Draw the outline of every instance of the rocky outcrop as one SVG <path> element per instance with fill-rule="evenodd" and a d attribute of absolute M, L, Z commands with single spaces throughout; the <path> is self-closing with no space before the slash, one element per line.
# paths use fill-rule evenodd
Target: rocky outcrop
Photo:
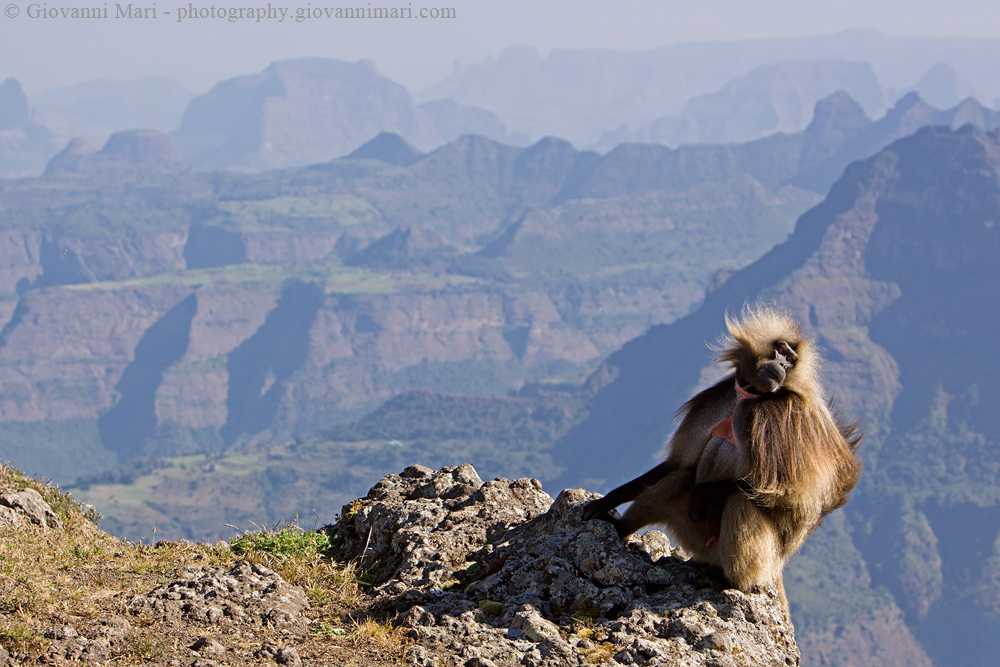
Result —
<path fill-rule="evenodd" d="M 19 527 L 25 523 L 35 524 L 43 528 L 62 529 L 62 522 L 58 516 L 37 490 L 29 488 L 17 490 L 0 490 L 0 527 L 5 526 Z"/>
<path fill-rule="evenodd" d="M 705 575 L 701 566 L 682 561 L 663 534 L 653 530 L 622 543 L 609 523 L 582 520 L 581 507 L 595 495 L 582 490 L 564 490 L 553 503 L 536 479 L 482 481 L 470 464 L 434 470 L 412 465 L 398 475 L 385 476 L 366 496 L 345 507 L 340 522 L 324 528 L 343 556 L 357 558 L 376 577 L 375 606 L 395 614 L 395 621 L 417 644 L 408 650 L 411 663 L 427 665 L 462 664 L 469 666 L 621 664 L 715 665 L 794 665 L 800 662 L 792 631 L 774 591 L 749 595 L 733 590 L 718 591 L 698 585 Z"/>
<path fill-rule="evenodd" d="M 37 175 L 44 166 L 46 161 L 58 151 L 58 145 L 49 129 L 33 122 L 30 106 L 19 81 L 8 77 L 0 86 L 0 178 L 13 178 Z"/>
<path fill-rule="evenodd" d="M 193 565 L 181 570 L 182 578 L 160 586 L 145 595 L 136 598 L 129 604 L 129 613 L 134 616 L 152 618 L 161 623 L 175 625 L 188 623 L 203 626 L 229 627 L 235 624 L 249 623 L 258 626 L 263 624 L 301 634 L 305 628 L 306 620 L 302 613 L 309 605 L 304 591 L 299 587 L 288 583 L 270 569 L 242 561 L 228 569 Z M 199 640 L 200 645 L 193 650 L 205 652 L 205 641 Z"/>

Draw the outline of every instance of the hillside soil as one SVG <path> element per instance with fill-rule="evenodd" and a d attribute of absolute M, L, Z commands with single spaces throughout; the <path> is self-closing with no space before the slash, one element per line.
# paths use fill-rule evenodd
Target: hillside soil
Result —
<path fill-rule="evenodd" d="M 29 488 L 37 492 L 54 511 L 39 523 L 22 511 L 0 506 L 0 652 L 0 665 L 62 664 L 66 661 L 126 665 L 301 665 L 392 665 L 401 664 L 406 644 L 398 630 L 368 613 L 369 598 L 352 568 L 304 551 L 283 555 L 251 550 L 243 553 L 226 543 L 130 543 L 105 534 L 69 497 L 4 465 L 0 467 L 0 488 L 5 498 Z"/>

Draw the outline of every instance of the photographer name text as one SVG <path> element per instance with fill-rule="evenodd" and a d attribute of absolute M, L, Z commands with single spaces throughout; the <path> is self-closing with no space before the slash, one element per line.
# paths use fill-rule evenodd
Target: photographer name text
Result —
<path fill-rule="evenodd" d="M 456 8 L 441 8 L 413 7 L 411 3 L 398 7 L 374 7 L 369 2 L 367 6 L 345 7 L 330 7 L 314 6 L 310 3 L 299 7 L 281 7 L 269 3 L 259 6 L 241 6 L 195 5 L 191 3 L 177 8 L 158 10 L 155 2 L 147 5 L 111 3 L 90 7 L 75 7 L 53 6 L 46 3 L 31 3 L 25 8 L 25 17 L 29 19 L 56 20 L 149 20 L 168 19 L 176 22 L 207 21 L 213 20 L 232 23 L 249 21 L 258 23 L 267 22 L 282 23 L 286 21 L 300 22 L 322 19 L 457 19 Z M 12 3 L 5 6 L 5 15 L 12 20 L 20 15 L 20 6 Z"/>

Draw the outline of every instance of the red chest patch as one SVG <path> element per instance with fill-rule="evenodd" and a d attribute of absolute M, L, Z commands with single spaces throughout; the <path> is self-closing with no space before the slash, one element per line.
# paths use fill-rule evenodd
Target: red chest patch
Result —
<path fill-rule="evenodd" d="M 732 423 L 733 419 L 733 414 L 731 414 L 714 427 L 711 433 L 712 436 L 721 438 L 731 443 L 735 444 L 735 436 Z M 742 400 L 746 398 L 758 398 L 755 394 L 750 393 L 743 389 L 737 381 L 736 386 L 737 395 L 736 406 Z"/>
<path fill-rule="evenodd" d="M 735 437 L 732 422 L 734 416 L 730 415 L 712 429 L 712 437 L 718 437 L 735 444 Z"/>

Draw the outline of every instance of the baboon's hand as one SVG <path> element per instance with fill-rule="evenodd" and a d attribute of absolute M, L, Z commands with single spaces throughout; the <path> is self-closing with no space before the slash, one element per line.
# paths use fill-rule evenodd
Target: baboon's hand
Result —
<path fill-rule="evenodd" d="M 608 497 L 606 496 L 589 502 L 585 507 L 583 511 L 583 516 L 585 520 L 591 520 L 597 518 L 604 518 L 615 508 L 609 502 Z"/>
<path fill-rule="evenodd" d="M 603 507 L 599 502 L 604 498 L 589 502 L 584 511 L 584 518 L 588 520 L 597 519 L 608 522 L 613 525 L 620 538 L 624 538 L 623 529 L 621 521 L 621 517 L 614 507 L 607 510 L 603 511 Z"/>

